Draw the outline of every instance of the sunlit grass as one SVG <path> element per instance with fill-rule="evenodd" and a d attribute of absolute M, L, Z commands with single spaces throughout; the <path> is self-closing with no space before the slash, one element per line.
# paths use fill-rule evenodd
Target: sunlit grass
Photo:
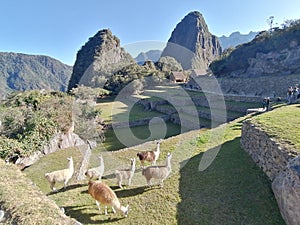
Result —
<path fill-rule="evenodd" d="M 267 113 L 262 114 L 257 116 L 251 120 L 258 125 L 270 135 L 268 136 L 272 136 L 278 140 L 283 143 L 287 143 L 294 146 L 296 151 L 300 152 L 300 131 L 299 127 L 300 121 L 300 103 L 291 105 L 279 107 Z"/>
<path fill-rule="evenodd" d="M 251 159 L 249 155 L 241 149 L 239 141 L 241 130 L 242 118 L 221 127 L 206 131 L 202 130 L 192 131 L 164 140 L 161 145 L 161 155 L 157 164 L 164 164 L 167 152 L 172 152 L 172 174 L 164 183 L 164 188 L 148 188 L 139 168 L 139 162 L 137 162 L 137 169 L 131 186 L 122 190 L 116 187 L 116 180 L 112 172 L 117 168 L 129 167 L 129 157 L 135 157 L 137 151 L 150 150 L 155 149 L 155 142 L 150 142 L 121 151 L 113 152 L 103 152 L 106 172 L 103 181 L 108 184 L 114 189 L 122 204 L 130 204 L 129 216 L 125 219 L 119 214 L 111 214 L 107 216 L 100 214 L 93 200 L 87 193 L 87 181 L 78 183 L 73 180 L 67 189 L 48 196 L 59 205 L 65 208 L 66 214 L 75 218 L 82 223 L 87 225 L 96 223 L 117 224 L 214 224 L 230 224 L 234 225 L 247 224 L 269 224 L 276 225 L 283 224 L 277 205 L 270 187 L 270 182 L 259 168 Z M 57 161 L 64 164 L 67 156 L 74 154 L 76 163 L 80 161 L 80 155 L 75 147 L 67 151 L 52 153 L 24 171 L 45 194 L 50 192 L 47 182 L 43 177 L 44 172 L 57 168 L 52 163 Z M 205 152 L 219 144 L 209 140 L 218 129 L 224 129 L 219 140 L 221 144 L 219 153 L 211 165 L 203 173 L 198 170 L 199 163 Z M 95 156 L 99 153 L 99 149 L 93 150 L 92 167 L 96 164 Z"/>

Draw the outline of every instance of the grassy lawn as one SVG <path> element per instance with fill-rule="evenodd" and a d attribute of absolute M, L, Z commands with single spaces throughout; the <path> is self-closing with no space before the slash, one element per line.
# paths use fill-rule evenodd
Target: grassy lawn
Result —
<path fill-rule="evenodd" d="M 139 162 L 137 162 L 137 170 L 133 179 L 132 186 L 121 189 L 117 188 L 113 173 L 116 168 L 129 168 L 129 158 L 136 156 L 137 151 L 155 149 L 155 142 L 150 142 L 121 151 L 111 152 L 102 152 L 105 164 L 105 176 L 103 181 L 113 188 L 123 205 L 129 204 L 130 208 L 129 216 L 125 219 L 119 214 L 110 214 L 106 216 L 98 211 L 94 201 L 87 193 L 87 181 L 77 182 L 73 179 L 66 190 L 62 190 L 54 194 L 49 194 L 50 190 L 47 182 L 44 178 L 44 173 L 65 167 L 67 156 L 73 155 L 77 170 L 82 156 L 77 148 L 59 151 L 46 156 L 24 172 L 39 188 L 60 206 L 64 207 L 66 213 L 84 224 L 162 224 L 179 224 L 192 225 L 203 224 L 222 225 L 226 224 L 235 225 L 248 224 L 255 225 L 268 224 L 276 225 L 283 224 L 278 208 L 270 187 L 270 182 L 260 169 L 256 166 L 249 156 L 241 149 L 239 141 L 243 117 L 223 126 L 206 131 L 202 130 L 192 131 L 164 140 L 161 145 L 161 153 L 158 164 L 163 164 L 168 151 L 173 153 L 172 164 L 172 175 L 165 180 L 163 188 L 154 187 L 150 188 L 146 186 L 146 182 L 139 168 Z M 200 160 L 216 147 L 220 147 L 220 151 L 210 166 L 202 172 L 198 170 Z M 99 149 L 95 149 L 91 161 L 91 167 L 96 165 L 95 155 L 99 154 Z M 220 132 L 220 138 L 213 138 L 214 134 Z"/>
<path fill-rule="evenodd" d="M 113 129 L 109 129 L 105 131 L 105 136 L 106 138 L 102 145 L 106 150 L 110 151 L 114 151 L 122 148 L 140 144 L 144 142 L 148 139 L 148 141 L 164 138 L 180 134 L 181 130 L 180 126 L 169 122 L 167 123 L 166 124 L 166 132 L 164 136 L 157 135 L 153 134 L 151 138 L 151 133 L 148 125 L 144 126 L 138 126 L 130 128 L 130 130 L 135 137 L 139 139 L 139 141 L 135 142 L 137 141 L 132 140 L 132 144 L 130 146 L 126 146 L 122 143 L 121 143 L 117 137 L 116 138 L 115 132 Z M 131 136 L 132 135 L 128 134 L 128 129 L 122 128 L 120 128 L 116 130 L 120 135 L 130 138 Z M 163 129 L 162 124 L 156 124 L 151 127 L 155 130 Z"/>
<path fill-rule="evenodd" d="M 115 122 L 128 121 L 128 117 L 130 121 L 137 120 L 147 118 L 157 117 L 165 114 L 154 111 L 145 111 L 142 105 L 136 104 L 127 104 L 123 102 L 118 101 L 114 101 L 112 102 L 108 102 L 98 103 L 97 106 L 101 111 L 101 118 L 103 118 L 104 119 L 106 123 L 111 123 Z M 128 115 L 128 110 L 131 108 L 131 109 Z"/>
<path fill-rule="evenodd" d="M 287 143 L 295 146 L 295 150 L 297 150 L 300 154 L 300 131 L 299 127 L 300 121 L 300 104 L 295 104 L 286 106 L 282 107 L 279 107 L 267 113 L 262 114 L 252 118 L 252 121 L 258 125 L 270 135 L 270 136 L 274 137 L 283 143 Z"/>

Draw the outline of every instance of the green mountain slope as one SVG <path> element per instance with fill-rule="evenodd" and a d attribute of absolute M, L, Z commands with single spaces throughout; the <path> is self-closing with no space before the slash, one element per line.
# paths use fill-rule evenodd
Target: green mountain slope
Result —
<path fill-rule="evenodd" d="M 72 67 L 62 63 L 55 59 L 47 56 L 35 55 L 30 55 L 18 53 L 14 53 L 0 52 L 0 96 L 4 96 L 8 92 L 13 90 L 20 91 L 36 89 L 52 89 L 56 90 L 65 91 L 72 72 Z"/>

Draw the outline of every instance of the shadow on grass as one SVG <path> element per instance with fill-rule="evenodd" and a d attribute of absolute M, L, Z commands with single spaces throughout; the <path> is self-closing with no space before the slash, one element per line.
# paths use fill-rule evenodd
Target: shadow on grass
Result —
<path fill-rule="evenodd" d="M 120 214 L 119 213 L 115 214 L 109 211 L 109 206 L 108 209 L 108 215 L 104 215 L 104 207 L 101 208 L 102 212 L 100 213 L 97 208 L 97 211 L 99 213 L 88 213 L 84 211 L 91 209 L 89 208 L 97 207 L 96 204 L 92 204 L 94 205 L 84 206 L 69 206 L 63 207 L 65 210 L 66 215 L 70 216 L 71 217 L 84 224 L 96 224 L 109 223 L 116 222 L 125 218 Z M 98 218 L 101 214 L 101 219 L 92 219 L 93 217 L 98 216 Z"/>
<path fill-rule="evenodd" d="M 128 187 L 128 189 L 121 189 L 117 186 L 113 186 L 115 187 L 110 187 L 114 190 L 115 188 L 115 192 L 119 199 L 120 198 L 125 198 L 142 194 L 145 192 L 149 191 L 153 189 L 156 189 L 156 187 L 140 186 L 141 187 L 132 188 Z M 119 190 L 116 190 L 117 189 Z"/>
<path fill-rule="evenodd" d="M 244 224 L 261 224 L 265 224 L 280 225 L 284 224 L 271 188 L 270 182 L 264 173 L 255 164 L 250 157 L 240 146 L 240 137 L 224 143 L 214 161 L 206 170 L 202 171 L 198 170 L 200 160 L 203 154 L 197 155 L 191 158 L 188 162 L 180 171 L 179 190 L 181 201 L 177 206 L 177 223 L 187 225 L 191 224 L 195 225 L 200 224 L 214 224 L 212 225 L 225 224 L 237 225 Z"/>
<path fill-rule="evenodd" d="M 82 183 L 80 184 L 76 184 L 68 185 L 66 188 L 62 187 L 62 188 L 55 191 L 52 191 L 45 195 L 49 196 L 52 195 L 53 195 L 64 192 L 74 189 L 84 187 L 82 186 L 87 186 L 87 184 L 82 184 Z"/>

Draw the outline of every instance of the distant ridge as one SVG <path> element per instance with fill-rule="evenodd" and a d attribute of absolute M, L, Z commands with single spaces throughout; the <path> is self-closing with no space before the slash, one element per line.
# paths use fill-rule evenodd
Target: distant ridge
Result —
<path fill-rule="evenodd" d="M 141 52 L 135 59 L 135 60 L 139 65 L 143 65 L 145 61 L 149 61 L 156 62 L 158 61 L 161 55 L 162 51 L 160 50 L 150 50 L 146 52 Z"/>
<path fill-rule="evenodd" d="M 50 89 L 62 91 L 66 91 L 68 82 L 70 78 L 72 71 L 72 66 L 67 65 L 55 59 L 48 56 L 40 55 L 32 55 L 20 53 L 6 52 L 0 52 L 0 96 L 3 98 L 8 92 L 13 91 L 20 91 L 36 89 Z"/>
<path fill-rule="evenodd" d="M 228 36 L 228 37 L 224 35 L 220 37 L 219 36 L 220 43 L 222 47 L 222 49 L 226 49 L 230 47 L 235 47 L 238 45 L 246 43 L 252 41 L 259 32 L 255 32 L 251 31 L 247 34 L 242 34 L 238 31 L 236 32 L 234 32 Z"/>

